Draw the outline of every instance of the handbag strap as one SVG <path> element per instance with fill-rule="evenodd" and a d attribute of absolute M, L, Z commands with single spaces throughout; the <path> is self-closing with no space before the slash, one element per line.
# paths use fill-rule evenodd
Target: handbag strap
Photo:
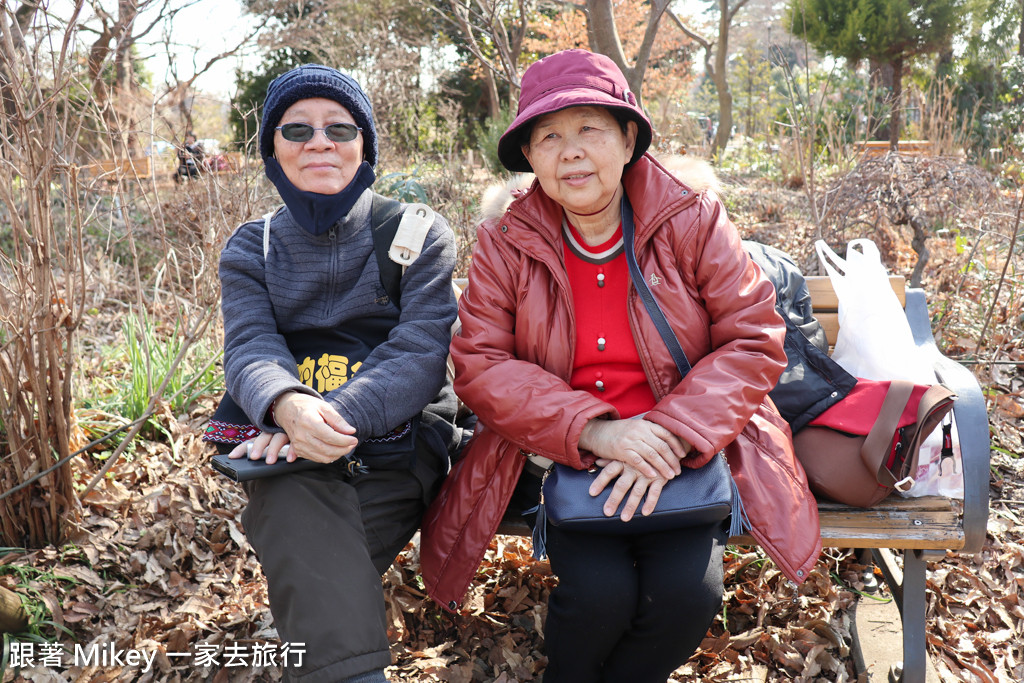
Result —
<path fill-rule="evenodd" d="M 624 191 L 621 206 L 622 225 L 625 253 L 630 275 L 636 289 L 655 326 L 667 347 L 680 373 L 684 378 L 692 368 L 676 336 L 640 270 L 636 259 L 634 241 L 635 228 L 632 207 Z"/>
<path fill-rule="evenodd" d="M 914 383 L 903 380 L 892 380 L 878 415 L 861 448 L 861 457 L 868 470 L 875 473 L 879 485 L 906 489 L 913 481 L 907 482 L 905 477 L 898 480 L 888 466 L 888 460 L 901 416 L 913 392 Z"/>
<path fill-rule="evenodd" d="M 632 207 L 624 191 L 621 205 L 622 225 L 626 259 L 631 278 L 638 293 L 655 326 L 667 347 L 682 377 L 688 374 L 692 367 L 678 339 L 643 275 L 636 260 L 634 240 L 635 228 Z M 729 532 L 731 537 L 739 536 L 749 531 L 752 526 L 746 513 L 738 487 L 723 449 L 720 456 L 727 465 L 732 493 L 731 522 Z"/>

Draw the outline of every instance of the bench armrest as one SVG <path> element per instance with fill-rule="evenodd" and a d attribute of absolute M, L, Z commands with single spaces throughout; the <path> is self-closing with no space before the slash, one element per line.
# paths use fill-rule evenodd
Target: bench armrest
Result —
<path fill-rule="evenodd" d="M 957 394 L 953 410 L 962 457 L 964 485 L 964 500 L 963 521 L 965 544 L 960 553 L 978 553 L 985 542 L 989 509 L 990 452 L 988 419 L 984 394 L 978 381 L 968 369 L 943 355 L 935 344 L 924 291 L 919 289 L 907 289 L 905 310 L 917 347 L 930 358 L 939 381 Z"/>

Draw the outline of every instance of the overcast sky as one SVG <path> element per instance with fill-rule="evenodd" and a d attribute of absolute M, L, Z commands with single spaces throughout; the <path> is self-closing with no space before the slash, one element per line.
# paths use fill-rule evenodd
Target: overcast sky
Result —
<path fill-rule="evenodd" d="M 172 33 L 175 53 L 174 60 L 179 79 L 185 80 L 190 77 L 212 57 L 236 46 L 247 34 L 253 22 L 252 18 L 244 15 L 239 0 L 202 0 L 178 13 L 175 18 Z M 197 80 L 196 87 L 208 94 L 217 94 L 226 98 L 234 92 L 234 72 L 240 65 L 251 69 L 256 58 L 251 49 L 248 53 L 226 58 L 218 62 Z M 142 48 L 149 57 L 145 65 L 153 74 L 156 86 L 170 79 L 168 61 L 162 44 Z M 150 42 L 161 40 L 162 33 L 155 29 Z"/>

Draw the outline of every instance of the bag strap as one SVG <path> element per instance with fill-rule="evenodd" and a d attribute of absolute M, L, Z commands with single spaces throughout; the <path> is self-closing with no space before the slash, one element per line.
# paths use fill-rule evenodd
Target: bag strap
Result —
<path fill-rule="evenodd" d="M 400 307 L 400 283 L 403 272 L 403 267 L 389 258 L 388 253 L 399 227 L 404 207 L 399 201 L 374 193 L 372 197 L 371 212 L 371 227 L 374 249 L 382 285 L 387 295 L 395 305 Z"/>
<path fill-rule="evenodd" d="M 898 488 L 904 486 L 899 490 L 906 490 L 906 477 L 898 480 L 888 467 L 887 463 L 902 414 L 913 392 L 914 383 L 903 380 L 892 380 L 878 415 L 861 448 L 861 457 L 868 470 L 876 473 L 876 479 L 880 485 Z M 909 483 L 913 483 L 912 478 Z"/>
<path fill-rule="evenodd" d="M 870 471 L 876 472 L 878 484 L 906 492 L 914 483 L 913 476 L 917 469 L 921 443 L 938 425 L 951 409 L 956 395 L 942 384 L 930 385 L 921 397 L 917 407 L 915 423 L 900 435 L 900 446 L 905 456 L 898 472 L 891 472 L 887 463 L 898 428 L 898 423 L 916 384 L 903 380 L 895 380 L 890 383 L 890 387 L 883 402 L 879 415 L 866 438 L 861 451 L 862 460 Z"/>
<path fill-rule="evenodd" d="M 692 367 L 676 335 L 643 276 L 636 259 L 634 242 L 635 228 L 632 207 L 624 191 L 621 207 L 623 238 L 627 263 L 632 281 L 647 311 L 670 353 L 682 377 L 686 376 Z M 730 536 L 739 536 L 750 530 L 752 526 L 745 510 L 740 493 L 735 480 L 731 473 L 731 466 L 727 465 L 725 469 L 728 474 L 732 490 Z M 728 463 L 723 450 L 720 456 L 723 462 Z"/>
<path fill-rule="evenodd" d="M 675 334 L 641 272 L 636 259 L 634 241 L 635 228 L 632 207 L 624 191 L 621 206 L 623 236 L 626 258 L 631 278 L 644 305 L 655 326 L 667 347 L 680 372 L 681 376 L 685 377 L 692 368 Z"/>
<path fill-rule="evenodd" d="M 916 420 L 912 432 L 904 434 L 904 443 L 909 450 L 910 458 L 904 471 L 911 474 L 916 473 L 919 463 L 920 449 L 923 443 L 951 411 L 957 395 L 947 387 L 941 384 L 934 384 L 929 387 L 922 396 L 918 405 Z"/>
<path fill-rule="evenodd" d="M 269 252 L 270 233 L 271 219 L 285 206 L 281 204 L 278 208 L 268 212 L 261 217 L 264 219 L 263 244 L 263 248 L 264 264 Z"/>

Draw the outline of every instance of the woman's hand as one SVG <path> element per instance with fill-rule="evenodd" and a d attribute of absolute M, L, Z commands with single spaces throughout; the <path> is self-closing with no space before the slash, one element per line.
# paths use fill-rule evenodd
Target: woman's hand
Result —
<path fill-rule="evenodd" d="M 645 516 L 653 513 L 663 488 L 668 481 L 665 477 L 648 478 L 632 467 L 617 461 L 598 459 L 597 464 L 602 468 L 589 490 L 590 496 L 598 496 L 614 479 L 615 483 L 603 508 L 604 514 L 609 517 L 614 516 L 623 502 L 620 519 L 625 522 L 631 520 L 642 500 L 641 514 Z"/>
<path fill-rule="evenodd" d="M 619 462 L 632 468 L 640 474 L 652 480 L 659 477 L 670 479 L 681 471 L 680 460 L 684 458 L 690 449 L 690 445 L 660 425 L 643 419 L 630 419 L 616 420 L 592 419 L 583 427 L 579 443 L 580 448 L 591 451 L 600 459 Z"/>

